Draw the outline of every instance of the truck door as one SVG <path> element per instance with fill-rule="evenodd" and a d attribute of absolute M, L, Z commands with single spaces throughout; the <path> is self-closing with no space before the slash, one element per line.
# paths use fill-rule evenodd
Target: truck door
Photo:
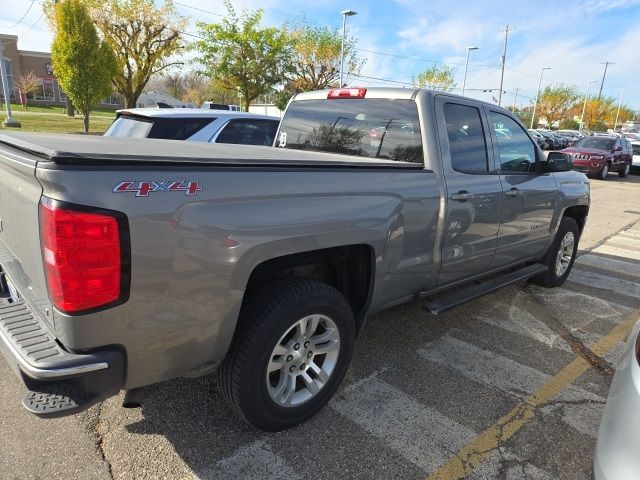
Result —
<path fill-rule="evenodd" d="M 498 171 L 503 190 L 503 202 L 498 239 L 498 248 L 493 261 L 493 267 L 500 267 L 533 257 L 542 255 L 548 246 L 553 224 L 554 214 L 558 214 L 559 194 L 554 174 L 548 173 L 537 173 L 536 160 L 543 154 L 519 123 L 507 114 L 487 108 L 487 116 L 491 125 L 491 132 L 495 162 L 495 167 Z"/>
<path fill-rule="evenodd" d="M 437 286 L 442 286 L 489 270 L 496 249 L 501 207 L 502 190 L 499 178 L 493 169 L 487 147 L 490 143 L 488 124 L 482 113 L 482 106 L 475 102 L 441 95 L 436 98 L 436 114 L 438 125 L 438 132 L 442 155 L 442 164 L 446 188 L 445 226 L 442 247 L 442 264 Z"/>

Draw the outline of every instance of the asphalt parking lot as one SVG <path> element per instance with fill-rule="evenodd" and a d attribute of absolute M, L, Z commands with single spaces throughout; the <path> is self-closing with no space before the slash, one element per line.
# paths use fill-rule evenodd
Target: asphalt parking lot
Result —
<path fill-rule="evenodd" d="M 523 282 L 435 317 L 422 311 L 422 302 L 412 302 L 372 316 L 359 340 L 349 372 L 336 396 L 318 416 L 291 430 L 274 434 L 255 431 L 240 421 L 224 403 L 213 378 L 179 379 L 148 388 L 142 409 L 121 409 L 122 394 L 75 417 L 44 421 L 28 415 L 19 405 L 23 390 L 4 362 L 0 362 L 0 478 L 90 478 L 313 479 L 317 478 L 380 479 L 590 479 L 596 432 L 617 358 L 630 327 L 640 316 L 640 175 L 621 180 L 613 173 L 607 181 L 592 181 L 592 206 L 580 253 L 568 282 L 562 288 L 547 290 Z"/>

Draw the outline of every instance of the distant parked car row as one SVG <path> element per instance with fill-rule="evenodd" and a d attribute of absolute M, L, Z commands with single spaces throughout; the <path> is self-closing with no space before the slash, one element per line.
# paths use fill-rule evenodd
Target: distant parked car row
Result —
<path fill-rule="evenodd" d="M 529 131 L 540 147 L 544 150 L 557 150 L 572 146 L 581 138 L 585 135 L 575 130 L 562 130 L 554 131 L 542 129 L 529 129 Z"/>

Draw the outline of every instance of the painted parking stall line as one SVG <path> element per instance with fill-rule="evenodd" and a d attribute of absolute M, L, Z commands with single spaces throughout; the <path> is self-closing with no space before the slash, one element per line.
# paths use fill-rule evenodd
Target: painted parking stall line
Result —
<path fill-rule="evenodd" d="M 333 409 L 379 439 L 412 463 L 427 472 L 431 472 L 447 461 L 450 456 L 475 436 L 475 432 L 416 400 L 400 390 L 378 378 L 374 377 L 359 382 L 357 388 L 345 388 L 342 394 L 333 399 L 330 404 Z"/>
<path fill-rule="evenodd" d="M 209 471 L 201 472 L 197 475 L 192 473 L 194 478 L 202 480 L 214 479 L 219 480 L 234 480 L 238 479 L 249 480 L 279 480 L 284 479 L 299 480 L 300 478 L 290 465 L 270 448 L 265 440 L 259 440 L 240 448 L 231 456 L 216 463 Z"/>
<path fill-rule="evenodd" d="M 491 426 L 459 450 L 457 454 L 430 476 L 427 480 L 458 480 L 466 477 L 483 464 L 503 443 L 512 437 L 535 416 L 536 410 L 551 401 L 574 382 L 590 368 L 590 364 L 582 357 L 578 357 L 570 363 L 532 394 L 528 396 L 520 403 Z M 633 326 L 640 316 L 640 307 L 630 313 L 624 320 L 613 328 L 610 332 L 591 347 L 596 355 L 603 356 L 607 353 L 619 342 L 628 336 Z"/>

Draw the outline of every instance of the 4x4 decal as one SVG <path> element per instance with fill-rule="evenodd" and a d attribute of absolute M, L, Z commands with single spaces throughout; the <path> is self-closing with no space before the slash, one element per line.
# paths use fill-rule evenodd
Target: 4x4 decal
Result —
<path fill-rule="evenodd" d="M 128 193 L 135 192 L 135 197 L 147 197 L 154 192 L 184 192 L 186 196 L 192 196 L 203 190 L 197 181 L 160 181 L 156 182 L 152 181 L 122 181 L 113 188 L 113 193 Z"/>

